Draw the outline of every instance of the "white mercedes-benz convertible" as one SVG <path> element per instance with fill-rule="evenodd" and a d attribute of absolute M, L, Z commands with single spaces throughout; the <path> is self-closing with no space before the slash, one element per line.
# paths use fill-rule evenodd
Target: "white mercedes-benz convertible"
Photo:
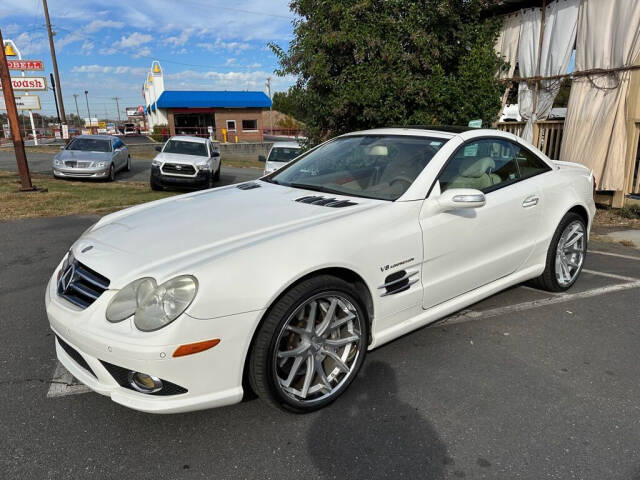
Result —
<path fill-rule="evenodd" d="M 281 169 L 258 180 L 164 199 L 107 215 L 86 231 L 73 245 L 54 272 L 46 291 L 46 308 L 60 362 L 80 381 L 116 402 L 141 411 L 164 413 L 187 411 L 238 403 L 247 387 L 274 406 L 305 413 L 323 407 L 341 395 L 356 376 L 368 351 L 513 285 L 531 280 L 539 287 L 553 291 L 565 291 L 576 281 L 585 260 L 589 228 L 595 211 L 592 173 L 581 165 L 550 161 L 542 152 L 512 134 L 491 130 L 448 131 L 413 128 L 390 128 L 351 133 L 333 139 L 309 151 Z"/>

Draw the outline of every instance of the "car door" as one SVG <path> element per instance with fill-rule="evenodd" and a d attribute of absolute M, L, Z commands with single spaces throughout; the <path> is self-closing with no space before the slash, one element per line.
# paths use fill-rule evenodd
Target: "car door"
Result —
<path fill-rule="evenodd" d="M 424 253 L 423 276 L 424 296 L 423 307 L 428 308 L 473 290 L 515 272 L 526 260 L 535 246 L 535 232 L 541 222 L 541 189 L 535 176 L 552 169 L 540 160 L 538 167 L 523 173 L 520 165 L 533 154 L 518 144 L 502 138 L 483 138 L 470 141 L 462 145 L 446 163 L 423 206 L 421 217 Z M 442 192 L 454 188 L 473 188 L 485 193 L 486 204 L 479 208 L 458 210 L 429 214 L 430 206 Z"/>
<path fill-rule="evenodd" d="M 118 144 L 119 140 L 117 139 L 113 139 L 111 140 L 112 150 L 112 161 L 116 170 L 120 169 L 122 164 L 121 160 L 121 156 L 120 152 L 118 148 Z"/>

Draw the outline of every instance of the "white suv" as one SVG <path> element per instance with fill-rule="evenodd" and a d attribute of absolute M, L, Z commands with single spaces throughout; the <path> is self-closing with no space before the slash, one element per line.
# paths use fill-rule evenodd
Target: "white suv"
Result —
<path fill-rule="evenodd" d="M 150 182 L 152 190 L 158 190 L 168 186 L 198 188 L 212 188 L 214 183 L 220 179 L 221 160 L 219 146 L 207 138 L 203 138 L 191 136 L 173 136 L 161 147 L 156 148 L 160 152 L 152 161 Z"/>

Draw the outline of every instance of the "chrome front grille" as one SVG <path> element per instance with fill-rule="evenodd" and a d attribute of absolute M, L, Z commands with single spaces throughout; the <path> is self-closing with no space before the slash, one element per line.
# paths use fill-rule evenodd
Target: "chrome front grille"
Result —
<path fill-rule="evenodd" d="M 65 161 L 65 165 L 66 167 L 75 168 L 87 168 L 91 167 L 92 162 L 90 161 Z"/>
<path fill-rule="evenodd" d="M 109 279 L 90 269 L 90 268 L 76 260 L 69 254 L 68 258 L 60 271 L 58 278 L 57 289 L 58 295 L 82 309 L 86 308 L 94 302 L 108 287 L 110 283 Z"/>

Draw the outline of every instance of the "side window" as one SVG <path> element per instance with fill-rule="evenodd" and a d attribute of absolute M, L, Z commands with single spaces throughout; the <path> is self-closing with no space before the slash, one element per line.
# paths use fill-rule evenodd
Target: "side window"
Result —
<path fill-rule="evenodd" d="M 545 172 L 552 169 L 547 164 L 532 153 L 524 148 L 520 147 L 516 155 L 516 159 L 521 177 L 526 178 L 534 176 Z"/>
<path fill-rule="evenodd" d="M 483 139 L 474 141 L 462 146 L 451 158 L 439 177 L 441 191 L 453 188 L 472 188 L 487 193 L 518 181 L 551 170 L 546 164 L 529 151 L 512 142 L 501 139 Z"/>

